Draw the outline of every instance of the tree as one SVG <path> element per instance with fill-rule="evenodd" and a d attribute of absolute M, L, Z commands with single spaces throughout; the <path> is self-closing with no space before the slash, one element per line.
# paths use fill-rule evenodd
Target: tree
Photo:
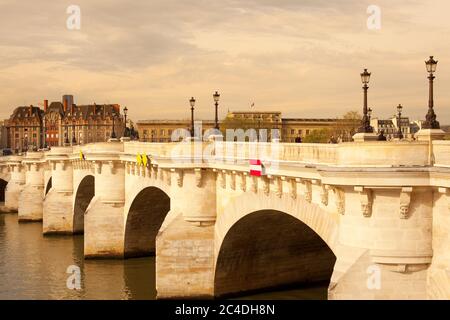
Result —
<path fill-rule="evenodd" d="M 340 140 L 345 141 L 352 141 L 352 137 L 357 131 L 361 124 L 362 116 L 356 111 L 347 111 L 342 117 L 337 119 L 336 124 L 333 129 L 333 133 L 332 134 L 336 137 L 340 137 Z"/>
<path fill-rule="evenodd" d="M 332 135 L 330 130 L 328 129 L 322 129 L 318 130 L 312 130 L 308 135 L 304 137 L 303 142 L 304 143 L 328 143 Z"/>

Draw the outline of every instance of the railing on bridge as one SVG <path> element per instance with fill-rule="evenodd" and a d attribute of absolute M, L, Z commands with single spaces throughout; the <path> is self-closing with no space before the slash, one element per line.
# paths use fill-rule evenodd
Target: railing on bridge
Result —
<path fill-rule="evenodd" d="M 432 147 L 432 153 L 430 157 L 430 146 L 428 142 L 408 141 L 386 142 L 375 142 L 328 144 L 263 143 L 243 142 L 198 142 L 164 143 L 137 142 L 133 141 L 124 143 L 116 142 L 95 143 L 81 146 L 65 147 L 56 147 L 44 154 L 50 158 L 60 155 L 71 158 L 77 158 L 82 150 L 82 154 L 125 155 L 134 157 L 138 154 L 145 154 L 156 158 L 168 160 L 183 159 L 187 161 L 195 160 L 197 162 L 246 162 L 250 159 L 259 159 L 273 162 L 292 163 L 317 166 L 354 167 L 406 167 L 427 166 L 434 162 L 435 166 L 450 167 L 450 141 L 434 141 Z M 6 156 L 0 158 L 0 163 L 20 161 L 25 157 L 19 156 Z"/>

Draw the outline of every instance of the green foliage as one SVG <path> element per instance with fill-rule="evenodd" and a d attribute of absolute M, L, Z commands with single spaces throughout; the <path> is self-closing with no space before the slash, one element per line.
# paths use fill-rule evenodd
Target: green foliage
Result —
<path fill-rule="evenodd" d="M 328 143 L 330 139 L 331 135 L 331 134 L 330 130 L 326 129 L 322 129 L 320 130 L 314 130 L 308 135 L 303 139 L 303 143 Z"/>

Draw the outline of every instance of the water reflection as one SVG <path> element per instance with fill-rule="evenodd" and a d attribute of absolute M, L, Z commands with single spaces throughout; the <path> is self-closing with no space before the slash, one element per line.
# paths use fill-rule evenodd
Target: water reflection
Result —
<path fill-rule="evenodd" d="M 17 224 L 17 215 L 0 215 L 0 299 L 155 299 L 156 295 L 155 287 L 154 264 L 154 258 L 148 258 L 124 260 L 83 260 L 83 236 L 42 236 L 42 225 L 38 223 Z M 81 272 L 82 290 L 77 291 L 67 289 L 66 283 L 70 274 L 66 273 L 67 268 L 72 265 L 80 266 Z"/>
<path fill-rule="evenodd" d="M 71 236 L 42 236 L 42 223 L 18 223 L 16 214 L 0 214 L 0 299 L 150 299 L 156 299 L 155 278 L 155 257 L 124 260 L 85 260 L 83 256 L 83 235 Z M 321 299 L 326 298 L 326 284 L 313 287 L 258 294 L 244 297 L 246 299 Z M 81 276 L 82 290 L 77 291 L 68 289 L 66 283 L 70 274 L 66 273 L 67 269 L 70 265 L 75 265 L 81 268 Z"/>

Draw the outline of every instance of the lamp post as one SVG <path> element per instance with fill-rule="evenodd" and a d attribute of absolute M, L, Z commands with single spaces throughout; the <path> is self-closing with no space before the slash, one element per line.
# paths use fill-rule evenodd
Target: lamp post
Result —
<path fill-rule="evenodd" d="M 116 139 L 115 126 L 115 116 L 116 116 L 114 111 L 111 112 L 112 122 L 112 130 L 111 137 L 112 139 Z"/>
<path fill-rule="evenodd" d="M 124 132 L 123 136 L 125 137 L 128 137 L 127 122 L 127 116 L 128 108 L 125 106 L 124 110 L 123 108 L 124 116 Z"/>
<path fill-rule="evenodd" d="M 428 78 L 429 80 L 429 96 L 428 111 L 426 116 L 426 120 L 421 127 L 424 129 L 440 129 L 440 124 L 436 119 L 436 115 L 434 111 L 434 93 L 433 82 L 435 78 L 434 73 L 436 69 L 438 61 L 434 60 L 433 56 L 430 56 L 429 60 L 425 62 L 427 71 L 429 74 Z"/>
<path fill-rule="evenodd" d="M 401 120 L 402 110 L 403 108 L 401 104 L 400 103 L 397 107 L 398 119 L 397 123 L 398 125 L 397 137 L 400 139 L 403 139 L 403 135 L 401 127 Z"/>
<path fill-rule="evenodd" d="M 217 91 L 213 94 L 213 98 L 215 102 L 215 129 L 219 130 L 218 117 L 218 105 L 220 97 L 220 95 Z"/>
<path fill-rule="evenodd" d="M 191 108 L 191 137 L 194 137 L 194 108 L 196 100 L 195 101 L 194 97 L 190 97 L 192 98 L 189 100 Z"/>
<path fill-rule="evenodd" d="M 360 133 L 373 133 L 373 128 L 371 127 L 369 118 L 368 113 L 368 97 L 367 99 L 368 84 L 370 80 L 371 73 L 368 72 L 365 68 L 364 71 L 361 75 L 361 80 L 364 86 L 363 85 L 364 95 L 363 116 L 361 123 L 361 126 L 358 131 Z"/>

